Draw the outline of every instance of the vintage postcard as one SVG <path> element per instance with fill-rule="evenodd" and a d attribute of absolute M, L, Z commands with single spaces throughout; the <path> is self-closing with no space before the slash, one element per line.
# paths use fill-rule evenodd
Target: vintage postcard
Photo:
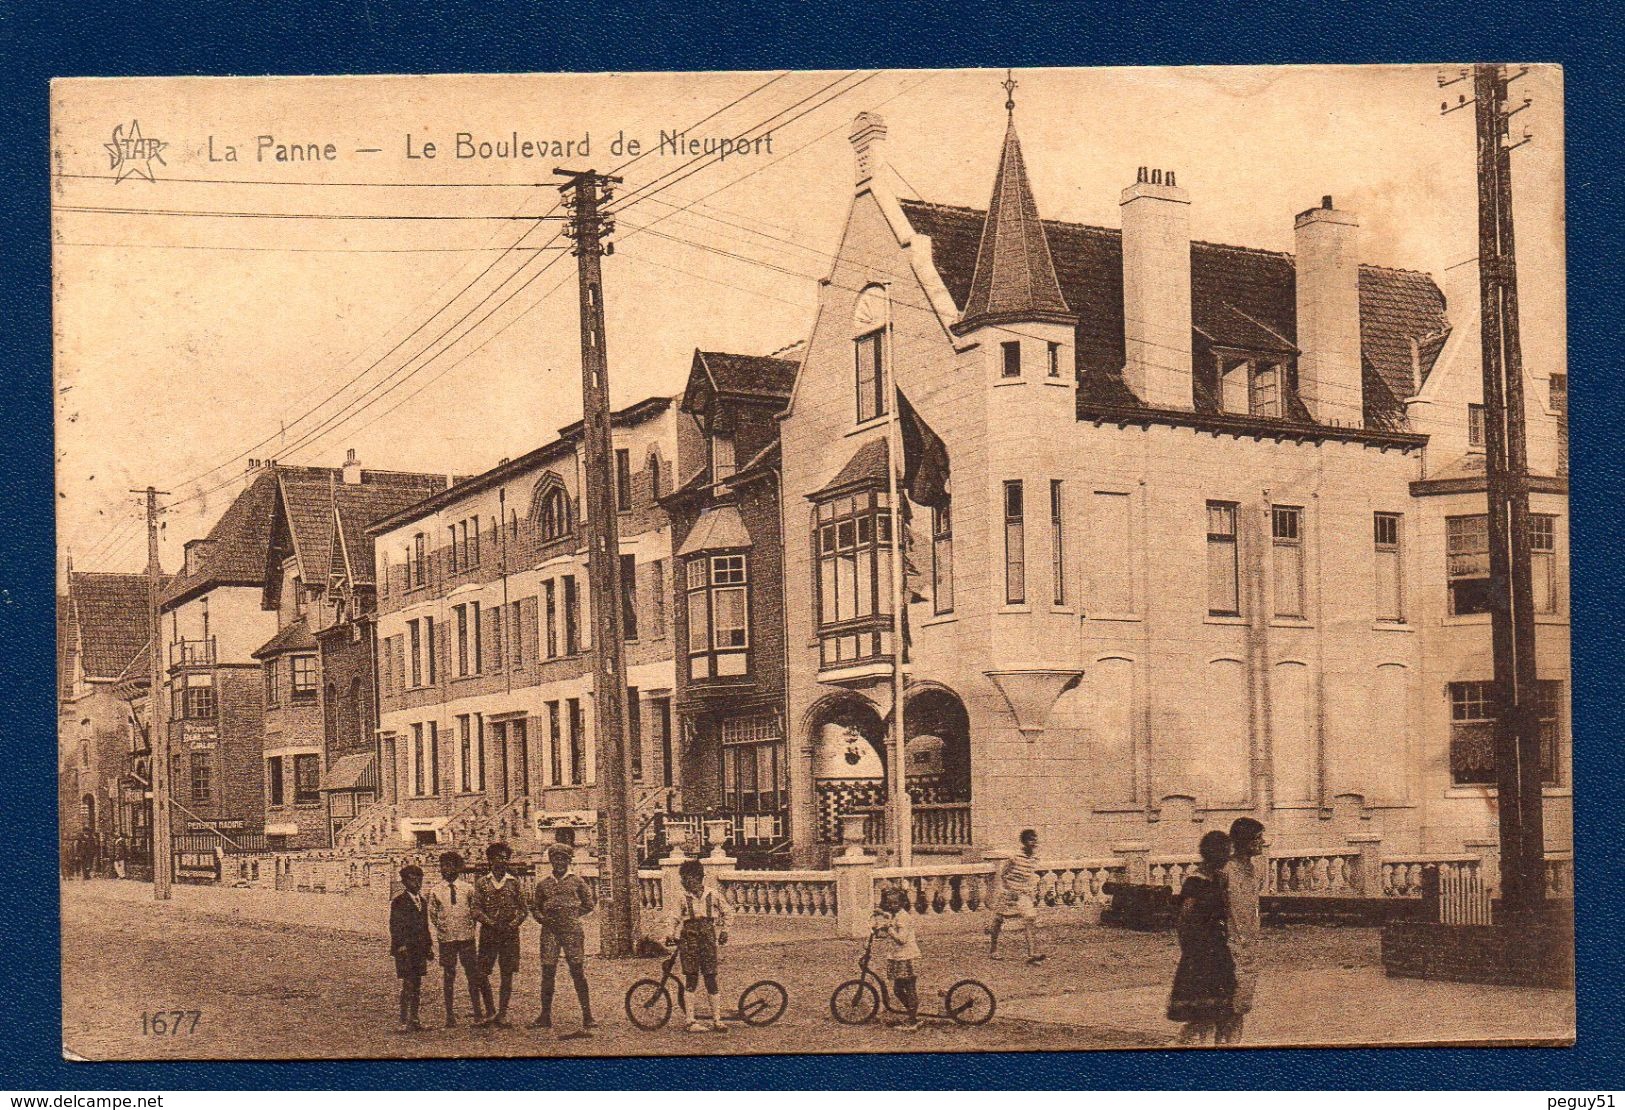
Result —
<path fill-rule="evenodd" d="M 1289 1045 L 1570 1044 L 1575 1034 L 1562 74 L 1553 66 L 1463 62 L 1443 66 L 782 72 L 60 80 L 52 87 L 63 1052 L 82 1060 L 738 1054 Z"/>

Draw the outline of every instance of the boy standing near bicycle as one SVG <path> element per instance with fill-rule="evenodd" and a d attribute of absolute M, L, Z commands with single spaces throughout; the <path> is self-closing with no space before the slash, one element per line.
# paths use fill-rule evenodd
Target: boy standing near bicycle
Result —
<path fill-rule="evenodd" d="M 887 942 L 888 973 L 895 995 L 905 1008 L 906 1019 L 897 1027 L 905 1031 L 918 1031 L 923 1027 L 918 1015 L 919 1002 L 915 961 L 921 958 L 914 919 L 909 909 L 908 893 L 901 888 L 889 887 L 882 891 L 880 911 L 872 928 L 877 938 Z"/>
<path fill-rule="evenodd" d="M 688 1031 L 694 1033 L 712 1030 L 723 1033 L 727 1028 L 722 1019 L 718 982 L 719 948 L 727 943 L 729 907 L 720 893 L 706 882 L 705 868 L 701 860 L 691 859 L 681 863 L 678 874 L 684 890 L 668 921 L 668 942 L 678 948 L 685 981 L 683 1002 Z M 694 998 L 703 977 L 712 1017 L 709 1026 L 698 1018 Z"/>

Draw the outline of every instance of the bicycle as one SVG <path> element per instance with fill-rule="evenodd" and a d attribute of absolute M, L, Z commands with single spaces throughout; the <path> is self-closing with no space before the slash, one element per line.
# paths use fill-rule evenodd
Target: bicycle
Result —
<path fill-rule="evenodd" d="M 888 1013 L 905 1014 L 907 1009 L 894 1005 L 886 981 L 871 967 L 874 936 L 872 932 L 859 959 L 860 977 L 845 981 L 836 987 L 830 998 L 830 1010 L 836 1021 L 848 1025 L 859 1025 L 876 1019 L 882 1005 Z M 996 1013 L 996 1000 L 991 990 L 977 979 L 962 979 L 940 993 L 944 1006 L 943 1013 L 917 1013 L 921 1021 L 950 1021 L 963 1026 L 978 1026 L 987 1023 Z"/>
<path fill-rule="evenodd" d="M 661 1028 L 669 1022 L 675 1004 L 682 1007 L 686 991 L 682 979 L 674 970 L 679 954 L 675 947 L 662 962 L 660 979 L 642 978 L 633 983 L 626 993 L 625 1008 L 629 1020 L 639 1029 L 649 1032 Z M 722 1019 L 737 1021 L 753 1026 L 765 1026 L 776 1022 L 787 1009 L 788 996 L 784 987 L 776 981 L 765 979 L 752 983 L 741 992 L 737 1009 L 720 1015 Z"/>

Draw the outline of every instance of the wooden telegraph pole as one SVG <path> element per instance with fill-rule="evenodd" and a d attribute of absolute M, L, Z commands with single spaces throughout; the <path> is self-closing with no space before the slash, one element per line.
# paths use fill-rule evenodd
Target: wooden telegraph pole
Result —
<path fill-rule="evenodd" d="M 1498 707 L 1495 732 L 1502 899 L 1509 912 L 1539 910 L 1545 893 L 1541 750 L 1529 531 L 1527 449 L 1511 195 L 1510 150 L 1507 120 L 1529 104 L 1507 110 L 1507 90 L 1511 80 L 1502 66 L 1481 64 L 1472 73 L 1477 147 L 1480 288 L 1493 658 Z"/>
<path fill-rule="evenodd" d="M 148 581 L 150 687 L 148 695 L 148 735 L 151 758 L 150 790 L 152 795 L 151 848 L 155 900 L 170 900 L 173 863 L 170 802 L 169 723 L 160 712 L 164 684 L 159 612 L 162 573 L 159 553 L 158 504 L 159 491 L 150 486 L 143 491 L 130 491 L 144 494 L 148 542 L 148 560 L 146 570 Z"/>
<path fill-rule="evenodd" d="M 626 740 L 626 682 L 620 560 L 600 256 L 613 250 L 602 242 L 613 230 L 613 223 L 600 209 L 611 197 L 608 187 L 622 180 L 591 171 L 554 171 L 569 179 L 561 188 L 570 214 L 567 235 L 574 240 L 578 267 L 583 395 L 583 429 L 585 488 L 584 528 L 588 547 L 587 572 L 593 636 L 595 734 L 597 739 L 597 774 L 602 792 L 602 821 L 607 833 L 610 901 L 601 937 L 601 953 L 609 958 L 633 956 L 638 936 L 635 861 L 630 803 L 631 785 Z"/>

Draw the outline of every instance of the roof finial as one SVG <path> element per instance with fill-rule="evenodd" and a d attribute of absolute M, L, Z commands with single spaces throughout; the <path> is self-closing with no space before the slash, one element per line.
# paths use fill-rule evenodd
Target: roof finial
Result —
<path fill-rule="evenodd" d="M 1007 79 L 1001 83 L 1007 94 L 1005 105 L 1008 114 L 1012 116 L 1015 105 L 1013 98 L 1013 94 L 1019 83 L 1013 77 L 1013 70 L 1007 70 Z"/>

